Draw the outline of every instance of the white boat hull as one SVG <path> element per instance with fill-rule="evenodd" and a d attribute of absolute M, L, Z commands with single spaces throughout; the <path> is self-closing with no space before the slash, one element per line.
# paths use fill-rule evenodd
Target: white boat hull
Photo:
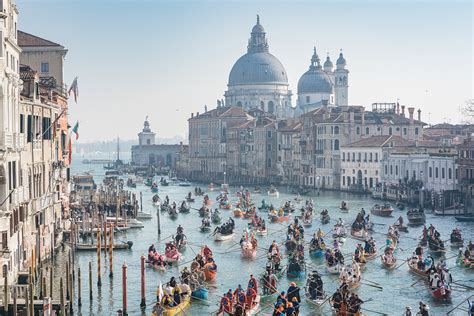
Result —
<path fill-rule="evenodd" d="M 223 235 L 219 233 L 218 232 L 215 236 L 215 241 L 224 241 L 232 239 L 235 233 L 234 233 L 227 235 Z"/>

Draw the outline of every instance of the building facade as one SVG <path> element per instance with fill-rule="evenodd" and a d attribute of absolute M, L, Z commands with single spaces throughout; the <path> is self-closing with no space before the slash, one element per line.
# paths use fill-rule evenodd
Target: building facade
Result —
<path fill-rule="evenodd" d="M 458 187 L 461 195 L 462 203 L 464 206 L 464 211 L 470 213 L 474 213 L 474 141 L 470 135 L 461 145 L 458 146 L 458 155 L 457 160 L 458 170 L 457 174 L 458 182 Z"/>
<path fill-rule="evenodd" d="M 138 167 L 143 167 L 174 168 L 176 167 L 177 155 L 181 148 L 180 144 L 155 144 L 155 133 L 151 130 L 149 121 L 147 116 L 144 122 L 144 126 L 141 132 L 138 133 L 138 145 L 133 145 L 131 149 L 131 160 L 132 164 Z"/>

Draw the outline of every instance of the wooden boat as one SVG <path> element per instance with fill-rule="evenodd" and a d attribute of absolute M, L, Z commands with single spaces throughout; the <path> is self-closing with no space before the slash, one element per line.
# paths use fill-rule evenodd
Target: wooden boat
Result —
<path fill-rule="evenodd" d="M 426 272 L 419 269 L 418 270 L 417 263 L 415 262 L 410 261 L 410 259 L 406 259 L 408 260 L 409 271 L 417 275 L 423 277 L 421 278 L 427 279 L 427 275 Z"/>
<path fill-rule="evenodd" d="M 78 251 L 96 251 L 97 249 L 97 244 L 81 243 L 77 243 L 75 244 L 77 252 Z M 133 245 L 133 241 L 128 241 L 125 243 L 115 243 L 113 244 L 113 248 L 114 250 L 118 250 L 131 249 Z M 108 244 L 101 243 L 101 249 L 109 249 L 110 245 Z"/>
<path fill-rule="evenodd" d="M 268 231 L 267 232 L 267 228 L 261 229 L 263 228 L 260 227 L 256 228 L 256 235 L 263 236 L 267 235 Z"/>
<path fill-rule="evenodd" d="M 158 193 L 159 192 L 159 188 L 156 186 L 152 186 L 151 188 L 151 192 L 154 193 Z"/>
<path fill-rule="evenodd" d="M 386 204 L 384 205 L 375 204 L 372 208 L 370 213 L 376 216 L 386 217 L 390 217 L 393 211 L 393 209 L 390 205 Z"/>
<path fill-rule="evenodd" d="M 349 208 L 347 206 L 345 207 L 340 207 L 340 211 L 343 213 L 348 213 L 349 212 Z"/>
<path fill-rule="evenodd" d="M 453 208 L 442 209 L 444 210 L 435 209 L 432 213 L 438 216 L 461 216 L 463 211 L 464 210 Z"/>
<path fill-rule="evenodd" d="M 232 204 L 228 203 L 224 204 L 220 204 L 219 207 L 219 208 L 223 209 L 228 210 L 232 208 Z"/>
<path fill-rule="evenodd" d="M 325 216 L 321 216 L 321 218 L 320 216 L 322 224 L 326 224 L 330 222 L 330 218 L 329 214 Z"/>
<path fill-rule="evenodd" d="M 311 249 L 311 246 L 309 250 L 310 257 L 315 258 L 322 258 L 324 255 L 325 251 L 323 249 L 319 248 L 315 249 Z"/>
<path fill-rule="evenodd" d="M 209 226 L 201 225 L 200 230 L 202 232 L 209 232 L 211 230 L 211 226 Z"/>
<path fill-rule="evenodd" d="M 169 214 L 170 219 L 176 219 L 178 217 L 178 213 L 176 211 L 172 211 L 172 209 L 170 209 Z"/>
<path fill-rule="evenodd" d="M 326 293 L 323 294 L 323 297 L 320 297 L 313 300 L 308 292 L 306 291 L 305 295 L 306 301 L 310 303 L 314 308 L 319 309 L 324 303 L 327 299 L 327 297 L 328 297 Z"/>
<path fill-rule="evenodd" d="M 384 254 L 383 256 L 382 254 L 381 258 L 382 264 L 386 269 L 390 270 L 394 269 L 397 263 L 397 261 L 395 257 L 394 256 L 394 260 L 392 262 L 388 262 Z"/>
<path fill-rule="evenodd" d="M 406 226 L 394 225 L 392 226 L 398 230 L 398 231 L 408 233 L 408 227 Z"/>
<path fill-rule="evenodd" d="M 462 214 L 464 215 L 459 215 L 455 216 L 455 219 L 460 222 L 474 222 L 474 214 Z"/>
<path fill-rule="evenodd" d="M 191 295 L 189 293 L 182 296 L 182 300 L 180 304 L 178 306 L 170 307 L 163 306 L 163 316 L 169 316 L 182 315 L 184 310 L 185 310 L 189 307 Z M 156 316 L 156 315 L 155 311 L 151 315 Z"/>
<path fill-rule="evenodd" d="M 165 250 L 165 257 L 164 261 L 170 263 L 176 263 L 182 260 L 183 258 L 182 254 L 177 251 L 177 250 L 174 252 L 166 252 Z"/>
<path fill-rule="evenodd" d="M 327 271 L 331 274 L 339 274 L 342 268 L 342 265 L 337 264 L 333 266 L 329 266 L 326 261 L 326 265 Z"/>
<path fill-rule="evenodd" d="M 450 299 L 451 293 L 451 289 L 448 287 L 442 286 L 439 288 L 434 290 L 430 289 L 429 290 L 432 297 L 438 300 L 446 300 Z"/>
<path fill-rule="evenodd" d="M 429 236 L 428 239 L 428 247 L 430 252 L 434 255 L 443 255 L 446 253 L 446 249 L 444 246 L 442 247 L 438 244 L 433 241 L 432 240 Z"/>
<path fill-rule="evenodd" d="M 205 276 L 205 280 L 208 281 L 212 281 L 216 279 L 217 274 L 217 270 L 210 269 L 211 264 L 210 263 L 206 263 L 203 268 L 202 270 L 203 270 Z"/>
<path fill-rule="evenodd" d="M 278 216 L 279 215 L 269 214 L 269 217 L 270 221 L 275 223 L 282 222 L 286 222 L 290 221 L 290 215 Z"/>
<path fill-rule="evenodd" d="M 368 234 L 366 230 L 364 229 L 359 230 L 351 229 L 351 236 L 355 239 L 363 241 L 365 241 L 368 236 Z"/>
<path fill-rule="evenodd" d="M 254 249 L 250 243 L 251 242 L 247 242 L 247 246 L 246 244 L 245 246 L 246 242 L 243 242 L 241 248 L 241 255 L 243 258 L 252 259 L 256 259 L 257 249 Z"/>
<path fill-rule="evenodd" d="M 204 287 L 202 286 L 198 288 L 191 292 L 191 298 L 195 298 L 199 300 L 206 300 L 208 299 L 209 291 Z"/>
<path fill-rule="evenodd" d="M 409 210 L 407 213 L 407 218 L 410 225 L 421 225 L 425 224 L 426 220 L 426 218 L 425 214 L 423 210 L 417 210 L 413 209 L 415 210 Z"/>
<path fill-rule="evenodd" d="M 151 261 L 146 260 L 147 265 L 148 267 L 158 271 L 165 271 L 165 266 L 163 265 L 156 264 L 151 262 Z"/>
<path fill-rule="evenodd" d="M 297 246 L 297 242 L 295 240 L 291 239 L 287 240 L 286 239 L 285 244 L 286 250 L 291 253 L 292 252 L 295 250 Z"/>
<path fill-rule="evenodd" d="M 253 305 L 250 309 L 246 309 L 245 314 L 246 316 L 255 315 L 257 314 L 259 307 L 261 298 L 260 295 L 257 295 L 253 303 Z"/>
<path fill-rule="evenodd" d="M 279 197 L 279 193 L 278 190 L 274 189 L 272 189 L 267 192 L 268 196 L 274 197 L 278 198 Z"/>
<path fill-rule="evenodd" d="M 305 271 L 303 270 L 287 270 L 287 277 L 292 278 L 304 278 L 305 274 Z"/>
<path fill-rule="evenodd" d="M 189 213 L 190 211 L 190 207 L 184 207 L 180 206 L 178 210 L 180 214 L 181 213 Z"/>
<path fill-rule="evenodd" d="M 377 250 L 375 249 L 376 250 L 372 253 L 365 253 L 365 256 L 366 260 L 372 260 L 376 258 L 377 254 Z"/>
<path fill-rule="evenodd" d="M 234 216 L 237 217 L 242 217 L 245 213 L 245 212 L 239 209 L 235 209 L 233 212 Z"/>
<path fill-rule="evenodd" d="M 310 219 L 304 219 L 303 222 L 303 226 L 306 227 L 311 227 L 312 225 L 312 215 Z"/>
<path fill-rule="evenodd" d="M 186 202 L 191 203 L 195 202 L 195 199 L 194 198 L 186 197 Z"/>
<path fill-rule="evenodd" d="M 235 234 L 236 233 L 226 234 L 228 235 L 223 235 L 220 233 L 216 233 L 214 238 L 216 242 L 217 241 L 224 241 L 232 239 Z"/>
<path fill-rule="evenodd" d="M 185 181 L 183 182 L 178 183 L 178 186 L 183 187 L 189 187 L 192 185 L 188 182 Z"/>

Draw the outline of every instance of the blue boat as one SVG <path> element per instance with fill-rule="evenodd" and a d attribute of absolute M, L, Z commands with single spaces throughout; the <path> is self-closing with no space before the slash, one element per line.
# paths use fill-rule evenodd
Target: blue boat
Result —
<path fill-rule="evenodd" d="M 314 250 L 310 250 L 309 253 L 312 258 L 322 258 L 324 255 L 324 251 L 321 249 L 318 249 Z"/>
<path fill-rule="evenodd" d="M 196 290 L 191 292 L 191 297 L 194 298 L 203 300 L 207 300 L 208 298 L 208 291 L 206 288 L 202 287 L 198 288 L 200 289 L 196 289 Z"/>
<path fill-rule="evenodd" d="M 305 271 L 289 271 L 288 269 L 287 273 L 287 277 L 292 278 L 304 278 L 305 276 Z"/>

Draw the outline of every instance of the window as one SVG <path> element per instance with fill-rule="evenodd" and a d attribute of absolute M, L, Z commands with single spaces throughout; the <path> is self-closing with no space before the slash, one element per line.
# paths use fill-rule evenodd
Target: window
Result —
<path fill-rule="evenodd" d="M 30 115 L 28 115 L 27 120 L 27 142 L 32 142 L 33 138 L 32 121 L 32 116 Z"/>
<path fill-rule="evenodd" d="M 390 127 L 389 130 L 389 135 L 392 135 L 392 127 Z"/>
<path fill-rule="evenodd" d="M 364 153 L 364 162 L 367 162 L 367 153 Z"/>
<path fill-rule="evenodd" d="M 398 165 L 396 165 L 395 168 L 395 175 L 398 175 Z"/>
<path fill-rule="evenodd" d="M 445 177 L 445 169 L 443 166 L 441 169 L 441 176 L 443 180 Z"/>
<path fill-rule="evenodd" d="M 41 72 L 44 73 L 48 73 L 49 71 L 49 63 L 47 62 L 42 62 L 41 65 Z"/>
<path fill-rule="evenodd" d="M 432 175 L 432 167 L 429 167 L 429 176 L 431 179 Z"/>
<path fill-rule="evenodd" d="M 150 143 L 150 139 L 147 139 L 147 145 L 150 145 L 151 141 Z"/>
<path fill-rule="evenodd" d="M 339 140 L 336 139 L 334 142 L 334 150 L 339 150 Z"/>
<path fill-rule="evenodd" d="M 52 133 L 51 118 L 45 117 L 42 118 L 42 123 L 43 127 L 42 129 L 43 131 L 42 138 L 46 140 L 48 140 L 52 139 Z"/>
<path fill-rule="evenodd" d="M 274 105 L 273 101 L 269 101 L 268 104 L 268 112 L 270 113 L 274 113 Z"/>
<path fill-rule="evenodd" d="M 372 153 L 370 153 L 369 156 L 369 162 L 372 162 Z"/>
<path fill-rule="evenodd" d="M 352 156 L 352 160 L 354 163 L 355 159 L 355 154 L 353 151 Z"/>
<path fill-rule="evenodd" d="M 242 107 L 242 102 L 240 101 L 238 101 L 237 104 L 238 107 Z"/>
<path fill-rule="evenodd" d="M 393 173 L 393 168 L 391 164 L 390 166 L 390 175 L 394 174 Z"/>
<path fill-rule="evenodd" d="M 260 103 L 260 108 L 263 112 L 264 110 L 264 103 L 262 100 Z"/>
<path fill-rule="evenodd" d="M 385 165 L 385 174 L 388 174 L 388 167 L 389 166 Z"/>
<path fill-rule="evenodd" d="M 448 168 L 448 179 L 452 179 L 452 169 L 450 168 Z"/>
<path fill-rule="evenodd" d="M 378 162 L 378 153 L 375 153 L 375 160 L 373 161 Z"/>
<path fill-rule="evenodd" d="M 310 96 L 306 96 L 306 103 L 310 103 Z"/>
<path fill-rule="evenodd" d="M 419 129 L 417 128 L 415 128 L 415 135 L 418 135 L 419 133 Z"/>
<path fill-rule="evenodd" d="M 20 119 L 18 120 L 20 120 L 19 124 L 20 122 L 19 126 L 20 124 L 20 133 L 24 133 L 25 132 L 24 129 L 25 129 L 24 122 L 24 114 L 20 114 Z"/>
<path fill-rule="evenodd" d="M 436 167 L 435 170 L 435 178 L 438 178 L 439 177 L 438 172 L 438 167 Z"/>
<path fill-rule="evenodd" d="M 361 154 L 359 151 L 358 156 L 358 162 L 362 161 L 361 160 Z"/>
<path fill-rule="evenodd" d="M 345 152 L 343 152 L 342 157 L 342 161 L 345 161 Z"/>
<path fill-rule="evenodd" d="M 356 130 L 356 134 L 359 135 L 360 133 L 360 127 L 357 127 Z"/>
<path fill-rule="evenodd" d="M 407 128 L 403 128 L 403 134 L 406 135 L 407 135 Z"/>
<path fill-rule="evenodd" d="M 269 152 L 273 149 L 271 149 L 271 144 L 269 144 L 267 145 L 267 149 Z"/>
<path fill-rule="evenodd" d="M 272 137 L 272 132 L 271 131 L 267 131 L 267 136 L 270 140 Z"/>
<path fill-rule="evenodd" d="M 345 177 L 342 177 L 342 185 L 345 186 Z"/>
<path fill-rule="evenodd" d="M 369 135 L 369 127 L 366 127 L 366 133 L 365 131 L 366 135 Z"/>
<path fill-rule="evenodd" d="M 334 134 L 339 134 L 339 128 L 340 127 L 336 126 L 334 128 Z"/>

